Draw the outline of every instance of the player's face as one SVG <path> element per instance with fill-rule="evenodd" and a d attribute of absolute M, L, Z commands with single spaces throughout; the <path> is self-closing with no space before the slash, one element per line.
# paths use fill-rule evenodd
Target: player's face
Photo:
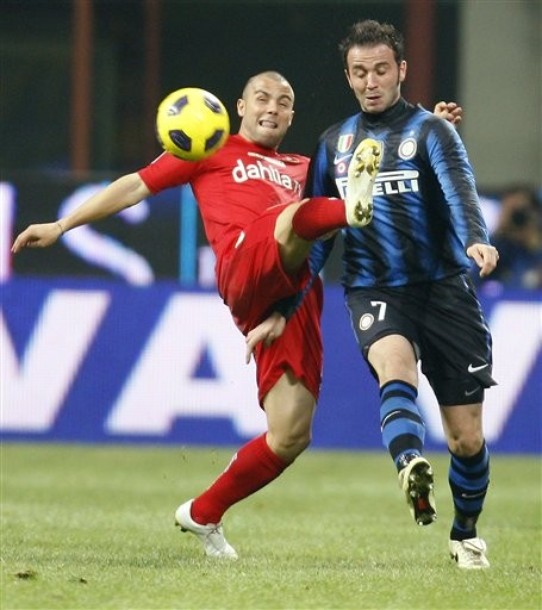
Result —
<path fill-rule="evenodd" d="M 293 108 L 294 94 L 289 84 L 284 81 L 278 81 L 264 76 L 253 80 L 244 91 L 243 98 L 238 100 L 237 107 L 239 116 L 242 118 L 239 133 L 246 139 L 267 148 L 277 148 L 284 137 L 292 121 L 294 112 Z"/>
<path fill-rule="evenodd" d="M 364 112 L 375 114 L 383 112 L 397 102 L 400 96 L 400 89 L 406 75 L 406 62 L 402 61 L 398 66 L 391 48 L 383 44 L 373 46 L 354 46 L 347 53 L 347 68 L 345 72 L 348 82 Z"/>

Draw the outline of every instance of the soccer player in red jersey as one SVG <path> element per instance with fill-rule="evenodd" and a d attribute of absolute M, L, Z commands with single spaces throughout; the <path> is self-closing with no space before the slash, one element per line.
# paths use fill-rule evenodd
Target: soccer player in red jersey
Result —
<path fill-rule="evenodd" d="M 378 150 L 370 146 L 356 151 L 350 167 L 346 200 L 323 198 L 301 201 L 309 159 L 303 156 L 276 152 L 294 117 L 294 91 L 285 78 L 276 72 L 262 72 L 249 79 L 236 106 L 241 120 L 239 134 L 230 136 L 224 147 L 209 158 L 196 162 L 187 162 L 165 153 L 139 171 L 122 176 L 57 222 L 31 225 L 16 238 L 12 250 L 15 254 L 25 247 L 45 247 L 51 245 L 66 231 L 111 215 L 167 188 L 190 183 L 198 202 L 207 238 L 216 256 L 216 273 L 218 289 L 241 332 L 247 336 L 248 358 L 253 350 L 257 368 L 258 397 L 267 419 L 267 432 L 244 445 L 234 456 L 226 470 L 199 496 L 179 506 L 174 517 L 182 530 L 191 532 L 200 538 L 206 555 L 236 559 L 237 553 L 224 537 L 221 518 L 227 509 L 277 478 L 310 443 L 312 421 L 320 386 L 322 365 L 322 343 L 320 325 L 322 287 L 319 279 L 311 284 L 307 259 L 313 240 L 346 226 L 364 227 L 372 219 L 372 188 L 378 169 Z M 265 330 L 266 319 L 272 325 L 285 323 L 282 316 L 272 313 L 274 304 L 305 290 L 305 297 L 284 328 L 281 338 L 271 343 L 273 330 Z M 263 323 L 267 342 L 251 341 L 250 331 Z"/>

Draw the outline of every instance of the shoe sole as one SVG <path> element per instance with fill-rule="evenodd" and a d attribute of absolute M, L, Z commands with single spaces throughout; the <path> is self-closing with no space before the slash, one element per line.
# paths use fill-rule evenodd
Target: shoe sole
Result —
<path fill-rule="evenodd" d="M 425 462 L 421 462 L 413 466 L 408 478 L 408 499 L 414 511 L 414 518 L 417 524 L 421 526 L 425 526 L 434 522 L 437 518 L 435 510 L 430 500 L 430 496 L 433 492 L 434 484 L 433 472 L 429 463 Z"/>
<path fill-rule="evenodd" d="M 363 193 L 362 197 L 357 202 L 352 211 L 352 215 L 357 226 L 364 227 L 372 221 L 374 208 L 372 192 L 375 180 L 379 170 L 381 149 L 380 145 L 377 141 L 370 139 L 365 139 L 360 143 L 355 151 L 349 167 L 348 174 L 349 183 L 352 180 L 359 180 L 362 173 L 366 173 L 363 177 L 365 181 L 364 185 L 357 188 L 356 190 Z"/>

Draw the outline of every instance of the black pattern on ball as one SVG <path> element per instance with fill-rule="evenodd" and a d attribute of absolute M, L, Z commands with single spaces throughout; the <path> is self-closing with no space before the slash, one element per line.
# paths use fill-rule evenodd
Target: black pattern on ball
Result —
<path fill-rule="evenodd" d="M 172 142 L 181 150 L 189 152 L 192 147 L 192 139 L 182 130 L 170 130 L 169 135 Z"/>
<path fill-rule="evenodd" d="M 171 116 L 179 114 L 182 110 L 188 103 L 188 95 L 184 95 L 175 101 L 168 109 L 167 115 Z"/>
<path fill-rule="evenodd" d="M 211 98 L 207 96 L 204 96 L 204 102 L 207 107 L 213 112 L 219 114 L 223 113 L 219 103 L 216 99 Z"/>
<path fill-rule="evenodd" d="M 206 140 L 205 146 L 205 150 L 207 151 L 215 147 L 220 140 L 223 136 L 224 134 L 224 130 L 216 130 L 213 135 Z"/>

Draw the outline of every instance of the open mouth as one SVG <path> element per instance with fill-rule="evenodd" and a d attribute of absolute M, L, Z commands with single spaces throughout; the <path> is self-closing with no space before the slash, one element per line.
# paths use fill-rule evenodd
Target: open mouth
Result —
<path fill-rule="evenodd" d="M 258 124 L 263 127 L 265 128 L 272 129 L 276 129 L 279 125 L 275 122 L 270 120 L 264 119 L 260 120 Z"/>

